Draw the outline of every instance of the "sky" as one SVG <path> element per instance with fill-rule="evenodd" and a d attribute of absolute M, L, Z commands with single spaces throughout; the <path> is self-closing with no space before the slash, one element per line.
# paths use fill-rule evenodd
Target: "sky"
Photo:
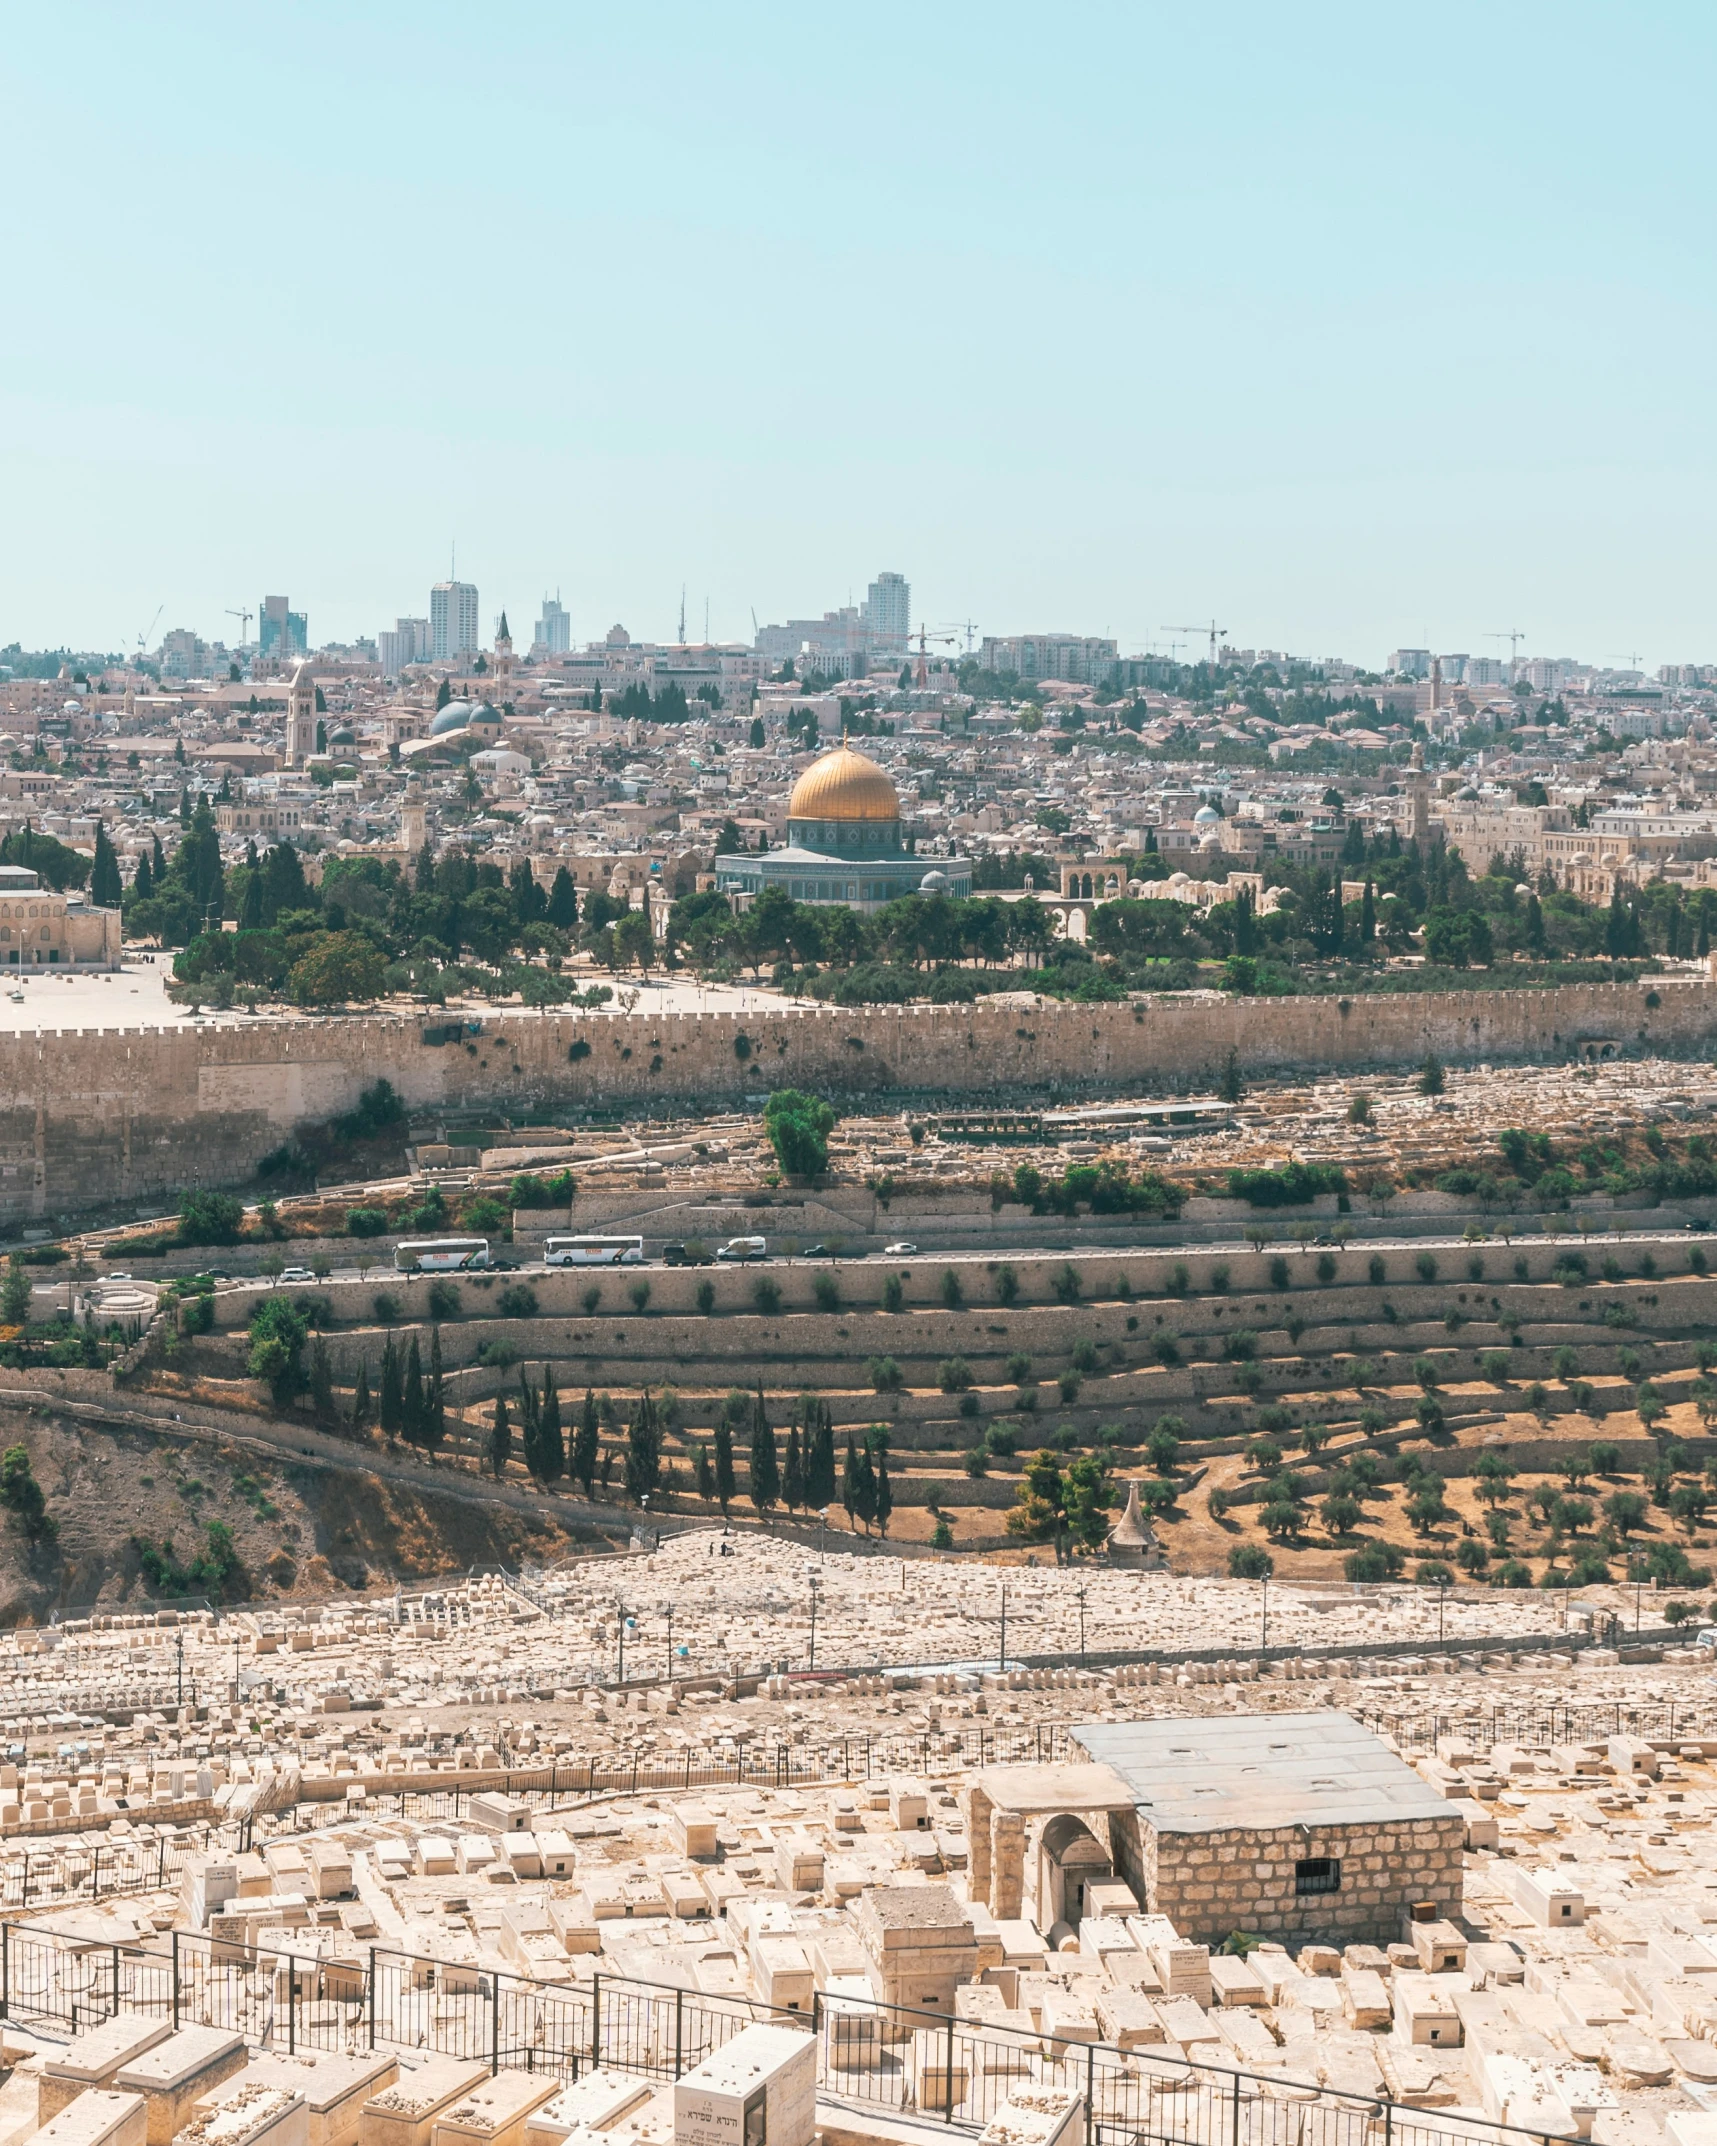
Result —
<path fill-rule="evenodd" d="M 579 643 L 619 621 L 641 638 L 703 637 L 727 638 L 856 599 L 883 567 L 909 576 L 915 625 L 1114 634 L 1125 651 L 1189 649 L 1211 619 L 1232 643 L 1380 663 L 1395 645 L 1546 655 L 1612 663 L 1714 660 L 1713 97 L 1717 11 L 1692 5 L 1448 4 L 1436 10 L 1226 0 L 831 6 L 575 4 L 61 2 L 11 13 L 0 53 L 9 300 L 0 352 L 0 643 L 120 650 L 175 625 L 233 640 L 265 591 L 287 593 L 317 642 L 354 638 L 418 613 L 451 559 L 526 644 L 539 597 L 559 589 Z"/>

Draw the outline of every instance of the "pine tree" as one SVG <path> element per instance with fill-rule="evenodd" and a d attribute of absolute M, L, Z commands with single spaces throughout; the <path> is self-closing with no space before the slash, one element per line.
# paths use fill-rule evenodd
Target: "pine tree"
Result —
<path fill-rule="evenodd" d="M 401 1411 L 401 1435 L 408 1444 L 421 1446 L 425 1439 L 427 1407 L 424 1386 L 419 1340 L 414 1332 L 409 1345 L 403 1380 Z"/>
<path fill-rule="evenodd" d="M 624 1473 L 626 1496 L 639 1504 L 657 1488 L 660 1475 L 662 1435 L 661 1414 L 655 1401 L 647 1390 L 639 1396 L 628 1431 Z"/>
<path fill-rule="evenodd" d="M 821 1510 L 833 1502 L 837 1491 L 837 1471 L 832 1416 L 827 1403 L 815 1397 L 812 1404 L 814 1413 L 807 1411 L 805 1426 L 806 1505 Z"/>
<path fill-rule="evenodd" d="M 576 927 L 578 912 L 577 884 L 564 864 L 557 868 L 548 899 L 547 921 L 558 928 L 570 931 Z"/>
<path fill-rule="evenodd" d="M 714 1429 L 715 1477 L 715 1492 L 725 1521 L 736 1490 L 736 1476 L 734 1463 L 731 1425 L 725 1414 L 718 1421 Z"/>
<path fill-rule="evenodd" d="M 1222 1100 L 1231 1104 L 1238 1104 L 1244 1096 L 1244 1084 L 1239 1062 L 1237 1048 L 1231 1045 L 1225 1059 L 1219 1083 L 1219 1094 Z"/>
<path fill-rule="evenodd" d="M 782 1499 L 790 1514 L 805 1504 L 805 1487 L 803 1459 L 799 1427 L 794 1424 L 789 1427 L 782 1478 Z"/>
<path fill-rule="evenodd" d="M 495 1401 L 488 1456 L 491 1472 L 497 1481 L 504 1479 L 511 1455 L 512 1435 L 505 1394 L 497 1394 Z"/>
<path fill-rule="evenodd" d="M 379 1403 L 380 1426 L 388 1443 L 393 1444 L 401 1433 L 403 1418 L 403 1397 L 400 1362 L 393 1334 L 389 1332 L 385 1340 L 380 1380 Z"/>
<path fill-rule="evenodd" d="M 593 1390 L 587 1387 L 578 1427 L 573 1442 L 570 1467 L 571 1474 L 582 1486 L 587 1497 L 592 1496 L 600 1451 L 599 1415 Z"/>
<path fill-rule="evenodd" d="M 368 1380 L 367 1362 L 360 1360 L 356 1376 L 350 1419 L 350 1426 L 354 1437 L 363 1437 L 373 1411 L 373 1403 Z"/>
<path fill-rule="evenodd" d="M 566 1453 L 560 1413 L 559 1399 L 553 1376 L 552 1366 L 545 1364 L 539 1425 L 540 1478 L 546 1483 L 560 1480 L 566 1474 Z"/>
<path fill-rule="evenodd" d="M 774 1434 L 769 1422 L 763 1394 L 760 1386 L 754 1403 L 750 1455 L 750 1498 L 760 1515 L 764 1515 L 780 1501 L 780 1473 Z"/>

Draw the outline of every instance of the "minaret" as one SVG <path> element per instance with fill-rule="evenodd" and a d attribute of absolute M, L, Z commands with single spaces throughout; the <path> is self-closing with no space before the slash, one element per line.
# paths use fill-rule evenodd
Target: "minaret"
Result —
<path fill-rule="evenodd" d="M 1430 832 L 1429 800 L 1430 794 L 1430 777 L 1424 766 L 1423 745 L 1417 742 L 1413 745 L 1410 766 L 1409 791 L 1411 803 L 1410 830 L 1411 839 L 1417 844 L 1428 840 Z"/>
<path fill-rule="evenodd" d="M 515 668 L 514 649 L 506 615 L 503 610 L 495 635 L 492 670 L 498 693 L 511 681 Z"/>
<path fill-rule="evenodd" d="M 426 845 L 426 804 L 417 780 L 413 778 L 408 781 L 401 812 L 401 845 L 408 857 L 415 858 Z"/>

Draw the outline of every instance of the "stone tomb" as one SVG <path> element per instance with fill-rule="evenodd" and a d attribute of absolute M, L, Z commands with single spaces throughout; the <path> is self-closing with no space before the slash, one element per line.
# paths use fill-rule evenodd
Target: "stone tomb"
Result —
<path fill-rule="evenodd" d="M 1076 1743 L 1127 1781 L 1136 1823 L 1109 1827 L 1118 1865 L 1156 1914 L 1168 1917 L 1182 1938 L 1216 1945 L 1236 1928 L 1291 1942 L 1322 1938 L 1389 1944 L 1416 1910 L 1459 1907 L 1464 1824 L 1443 1798 L 1364 1726 L 1345 1714 L 1254 1714 L 1078 1726 L 1071 1733 Z"/>
<path fill-rule="evenodd" d="M 810 2146 L 816 2129 L 817 2037 L 781 2026 L 754 2023 L 704 2060 L 674 2085 L 674 2146 Z"/>
<path fill-rule="evenodd" d="M 118 2072 L 168 2038 L 172 2031 L 170 2023 L 120 2013 L 75 2038 L 62 2055 L 44 2060 L 38 2083 L 38 2125 L 46 2125 L 60 2110 L 89 2089 L 110 2087 Z"/>

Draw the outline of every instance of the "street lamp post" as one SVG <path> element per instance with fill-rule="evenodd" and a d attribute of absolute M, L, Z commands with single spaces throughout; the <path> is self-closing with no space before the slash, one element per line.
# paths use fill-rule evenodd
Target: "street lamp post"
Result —
<path fill-rule="evenodd" d="M 816 1622 L 819 1593 L 821 1583 L 819 1577 L 813 1572 L 809 1580 L 810 1618 L 809 1667 L 811 1671 L 815 1670 Z"/>
<path fill-rule="evenodd" d="M 1268 1597 L 1269 1575 L 1265 1574 L 1262 1580 L 1262 1615 L 1261 1652 L 1268 1653 Z"/>
<path fill-rule="evenodd" d="M 1082 1662 L 1086 1653 L 1086 1615 L 1087 1595 L 1085 1586 L 1081 1584 L 1077 1590 L 1076 1597 L 1079 1615 L 1079 1650 Z"/>
<path fill-rule="evenodd" d="M 664 1606 L 666 1622 L 666 1668 L 667 1680 L 671 1686 L 673 1670 L 673 1605 L 669 1603 Z"/>
<path fill-rule="evenodd" d="M 617 1687 L 624 1687 L 624 1654 L 626 1619 L 626 1613 L 623 1601 L 617 1601 L 618 1656 L 617 1677 Z"/>
<path fill-rule="evenodd" d="M 1000 1673 L 1005 1675 L 1006 1665 L 1006 1636 L 1008 1591 L 1005 1579 L 1001 1585 L 1000 1622 Z"/>

